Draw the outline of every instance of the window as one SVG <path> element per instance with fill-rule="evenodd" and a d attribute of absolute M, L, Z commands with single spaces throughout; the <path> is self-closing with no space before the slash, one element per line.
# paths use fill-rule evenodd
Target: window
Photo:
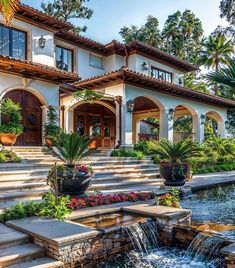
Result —
<path fill-rule="evenodd" d="M 167 71 L 160 70 L 154 67 L 151 67 L 151 76 L 160 80 L 166 81 L 170 83 L 172 83 L 172 73 L 166 72 Z"/>
<path fill-rule="evenodd" d="M 27 58 L 26 51 L 27 35 L 25 32 L 12 28 L 6 27 L 2 25 L 0 25 L 0 54 L 6 56 L 15 57 L 13 58 L 24 60 Z"/>
<path fill-rule="evenodd" d="M 73 51 L 65 48 L 59 47 L 57 45 L 56 50 L 56 67 L 62 70 L 66 71 L 73 72 Z"/>
<path fill-rule="evenodd" d="M 101 69 L 103 69 L 103 59 L 100 57 L 90 54 L 89 61 L 90 66 L 95 67 Z"/>

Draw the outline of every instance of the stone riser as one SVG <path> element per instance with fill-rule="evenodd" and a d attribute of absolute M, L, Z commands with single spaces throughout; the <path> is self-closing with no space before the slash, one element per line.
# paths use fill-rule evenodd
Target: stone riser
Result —
<path fill-rule="evenodd" d="M 158 170 L 154 169 L 122 169 L 120 170 L 110 171 L 104 172 L 100 171 L 95 173 L 95 178 L 109 177 L 112 176 L 129 175 L 139 175 L 149 173 L 158 173 Z"/>
<path fill-rule="evenodd" d="M 35 182 L 21 183 L 17 183 L 11 184 L 8 182 L 6 183 L 0 183 L 0 193 L 4 191 L 12 191 L 16 190 L 21 191 L 27 189 L 44 189 L 44 188 L 48 189 L 48 186 L 46 182 Z"/>

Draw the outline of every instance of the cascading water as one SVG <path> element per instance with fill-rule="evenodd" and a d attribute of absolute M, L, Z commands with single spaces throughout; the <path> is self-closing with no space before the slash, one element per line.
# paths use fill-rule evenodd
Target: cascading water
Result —
<path fill-rule="evenodd" d="M 124 227 L 123 228 L 123 232 L 128 234 L 128 235 L 135 250 L 137 250 L 140 252 L 144 253 L 149 254 L 149 250 L 152 248 L 159 248 L 159 244 L 158 237 L 157 227 L 155 223 L 151 221 L 144 223 L 137 223 Z"/>
<path fill-rule="evenodd" d="M 192 242 L 188 248 L 185 254 L 185 257 L 187 257 L 191 258 L 193 262 L 199 262 L 203 263 L 208 262 L 213 263 L 215 267 L 222 267 L 223 260 L 222 260 L 221 256 L 220 251 L 222 247 L 224 240 L 220 238 L 213 236 L 209 236 L 203 233 L 199 233 Z"/>

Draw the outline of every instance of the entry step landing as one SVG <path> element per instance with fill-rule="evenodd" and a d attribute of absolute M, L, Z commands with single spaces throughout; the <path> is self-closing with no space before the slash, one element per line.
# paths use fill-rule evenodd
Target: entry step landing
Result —
<path fill-rule="evenodd" d="M 29 236 L 21 232 L 15 230 L 3 224 L 0 224 L 0 267 L 2 268 L 6 267 L 17 268 L 22 268 L 37 267 L 44 268 L 63 267 L 63 263 L 55 260 L 51 258 L 45 256 L 45 249 L 34 244 L 29 242 Z"/>

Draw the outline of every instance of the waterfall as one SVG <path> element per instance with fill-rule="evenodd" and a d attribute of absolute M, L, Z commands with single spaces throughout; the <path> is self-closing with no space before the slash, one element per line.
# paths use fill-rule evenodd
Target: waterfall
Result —
<path fill-rule="evenodd" d="M 189 257 L 190 258 L 195 262 L 208 262 L 212 263 L 216 266 L 214 267 L 219 267 L 221 266 L 223 261 L 220 252 L 222 245 L 224 241 L 223 239 L 213 236 L 209 236 L 203 233 L 199 233 L 191 243 L 187 250 L 185 254 L 185 257 Z"/>
<path fill-rule="evenodd" d="M 157 227 L 156 223 L 152 221 L 147 221 L 149 222 L 141 223 L 137 223 L 127 226 L 123 227 L 123 232 L 127 234 L 128 235 L 135 250 L 137 250 L 143 253 L 149 254 L 149 250 L 152 248 L 159 248 L 159 243 L 158 236 Z"/>

